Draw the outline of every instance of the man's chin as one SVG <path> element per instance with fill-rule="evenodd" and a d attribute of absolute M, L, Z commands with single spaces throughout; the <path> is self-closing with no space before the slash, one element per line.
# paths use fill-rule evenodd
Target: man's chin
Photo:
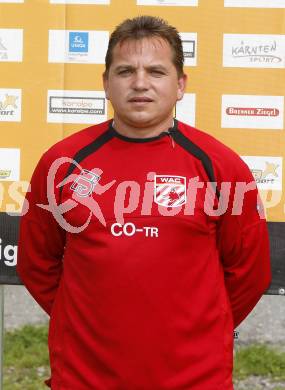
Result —
<path fill-rule="evenodd" d="M 143 128 L 148 127 L 151 125 L 155 125 L 157 121 L 158 122 L 156 117 L 154 117 L 147 115 L 136 115 L 138 116 L 134 116 L 127 118 L 126 123 L 128 123 L 129 126 L 133 126 L 139 128 Z"/>

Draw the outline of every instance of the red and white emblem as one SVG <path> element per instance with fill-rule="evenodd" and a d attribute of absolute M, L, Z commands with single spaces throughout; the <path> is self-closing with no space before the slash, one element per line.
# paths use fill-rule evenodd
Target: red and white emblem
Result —
<path fill-rule="evenodd" d="M 168 207 L 178 207 L 186 203 L 186 178 L 181 176 L 167 175 L 155 175 L 154 188 L 154 200 L 156 204 Z"/>
<path fill-rule="evenodd" d="M 76 192 L 78 196 L 83 197 L 88 197 L 94 190 L 95 185 L 97 184 L 100 178 L 101 177 L 91 171 L 89 171 L 85 169 L 83 169 L 72 184 L 70 188 L 72 191 Z"/>

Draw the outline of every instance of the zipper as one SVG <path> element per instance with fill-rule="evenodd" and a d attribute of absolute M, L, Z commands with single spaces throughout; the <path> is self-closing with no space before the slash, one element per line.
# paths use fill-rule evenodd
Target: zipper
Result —
<path fill-rule="evenodd" d="M 171 133 L 171 130 L 167 130 L 169 131 L 166 131 L 166 134 L 170 137 L 172 148 L 175 148 L 175 143 L 173 137 Z"/>

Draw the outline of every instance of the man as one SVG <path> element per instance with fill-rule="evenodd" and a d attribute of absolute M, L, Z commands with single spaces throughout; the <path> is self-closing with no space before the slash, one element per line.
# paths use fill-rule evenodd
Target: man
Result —
<path fill-rule="evenodd" d="M 248 168 L 237 155 L 212 137 L 173 118 L 173 109 L 177 100 L 182 99 L 186 84 L 186 76 L 183 71 L 183 54 L 181 41 L 176 30 L 158 17 L 143 16 L 124 21 L 111 35 L 103 80 L 106 96 L 114 106 L 114 119 L 83 130 L 54 145 L 42 157 L 31 179 L 31 192 L 27 194 L 28 210 L 21 220 L 18 272 L 29 291 L 50 317 L 49 343 L 52 390 L 232 390 L 233 329 L 248 315 L 268 286 L 271 278 L 266 223 L 262 216 L 256 187 Z"/>

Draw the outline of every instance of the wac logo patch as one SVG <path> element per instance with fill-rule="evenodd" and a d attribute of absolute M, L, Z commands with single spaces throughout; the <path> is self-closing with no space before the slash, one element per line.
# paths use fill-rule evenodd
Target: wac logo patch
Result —
<path fill-rule="evenodd" d="M 154 201 L 159 205 L 167 207 L 178 207 L 186 203 L 186 178 L 181 176 L 165 175 L 155 175 L 154 188 Z"/>
<path fill-rule="evenodd" d="M 93 172 L 83 169 L 81 172 L 72 184 L 70 188 L 72 191 L 76 192 L 78 196 L 83 197 L 88 197 L 94 190 L 95 185 L 97 184 L 100 178 L 101 177 L 97 175 Z"/>

